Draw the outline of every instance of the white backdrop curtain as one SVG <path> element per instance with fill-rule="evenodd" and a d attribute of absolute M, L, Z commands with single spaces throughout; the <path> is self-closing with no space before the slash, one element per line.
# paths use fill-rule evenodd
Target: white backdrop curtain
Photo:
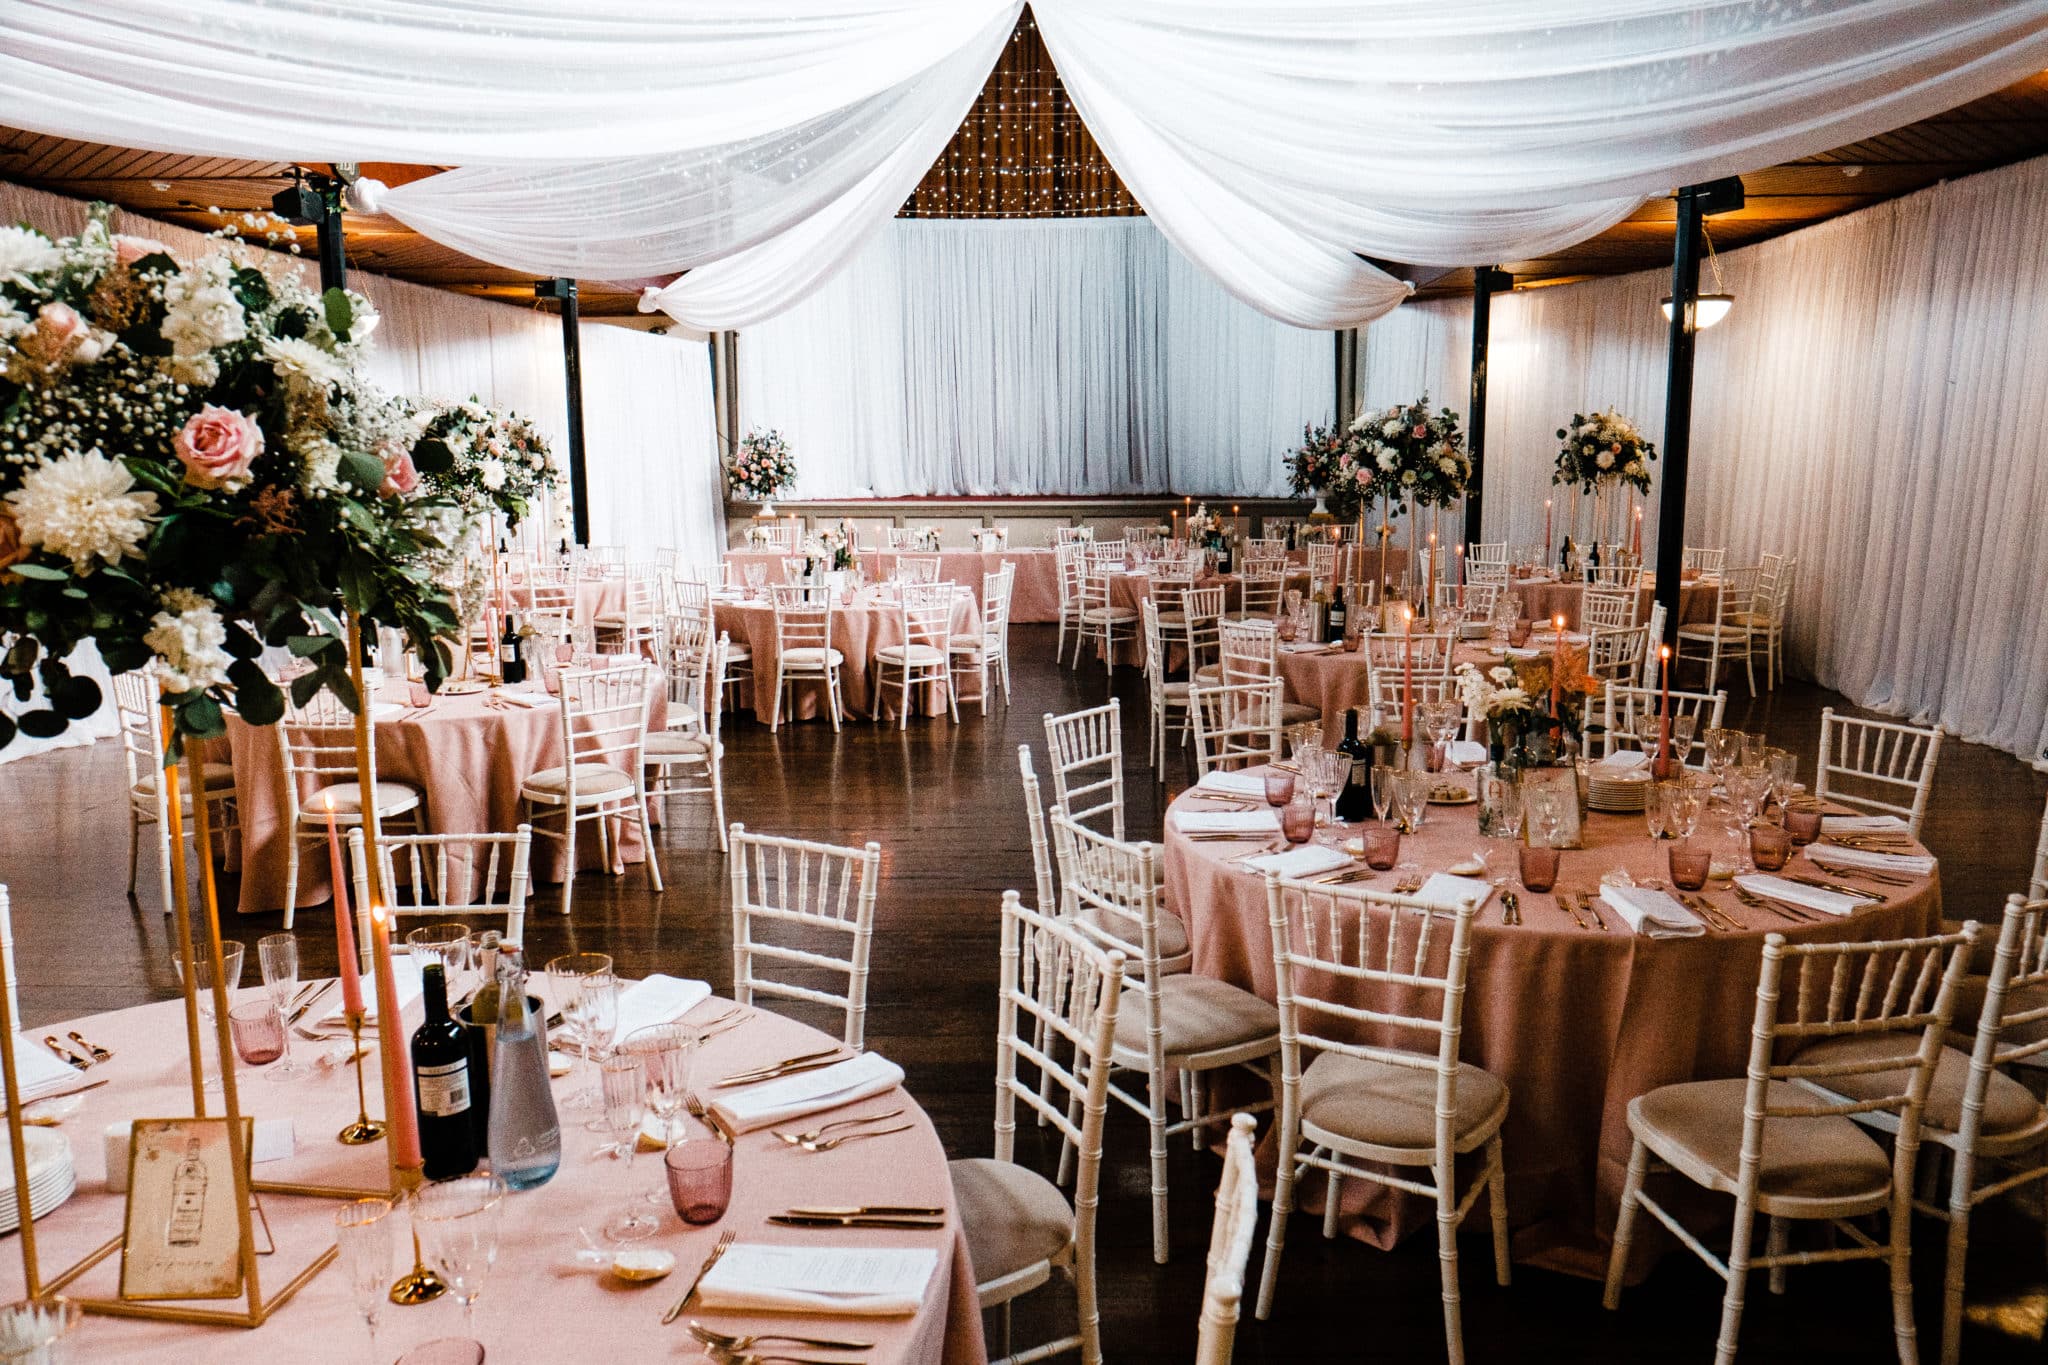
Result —
<path fill-rule="evenodd" d="M 1558 0 L 1536 7 L 1517 0 L 1036 0 L 1037 19 L 1080 111 L 1162 232 L 1245 301 L 1299 327 L 1351 326 L 1394 308 L 1406 290 L 1359 256 L 1448 264 L 1532 257 L 1612 223 L 1644 194 L 1837 146 L 1948 108 L 2048 66 L 2048 10 L 2037 0 Z M 808 214 L 843 213 L 835 240 L 881 219 L 888 154 L 917 146 L 956 95 L 955 73 L 924 79 L 985 42 L 1017 0 L 713 0 L 691 5 L 609 0 L 565 10 L 550 0 L 484 0 L 457 8 L 424 0 L 141 0 L 110 9 L 99 0 L 6 0 L 9 42 L 0 53 L 0 122 L 70 137 L 195 154 L 459 164 L 465 170 L 402 187 L 387 207 L 527 273 L 629 278 L 707 265 L 751 241 L 763 253 L 691 319 L 785 305 L 818 286 L 838 261 L 786 241 Z M 649 208 L 669 205 L 684 222 L 677 239 L 650 251 Z M 564 230 L 563 194 L 583 207 L 578 231 Z M 704 208 L 729 182 L 732 204 Z"/>
<path fill-rule="evenodd" d="M 2048 390 L 2038 380 L 2048 356 L 2040 321 L 2048 312 L 2048 159 L 1957 181 L 1720 258 L 1734 310 L 1699 339 L 1686 541 L 1729 547 L 1731 563 L 1753 562 L 1766 549 L 1800 557 L 1789 632 L 1792 667 L 1864 704 L 1944 726 L 2048 767 L 2048 480 Z M 1537 542 L 1549 483 L 1558 427 L 1576 411 L 1616 406 L 1661 440 L 1667 327 L 1658 307 L 1669 273 L 1651 272 L 1496 297 L 1491 331 L 1485 537 Z M 1368 329 L 1363 387 L 1371 402 L 1411 398 L 1423 383 L 1462 410 L 1468 389 L 1469 302 L 1414 304 Z M 1655 490 L 1646 516 L 1646 551 L 1657 539 Z"/>
<path fill-rule="evenodd" d="M 1284 492 L 1280 451 L 1299 440 L 1302 422 L 1330 419 L 1334 381 L 1331 337 L 1278 325 L 1230 297 L 1176 253 L 1148 220 L 898 221 L 812 298 L 739 338 L 742 425 L 779 428 L 799 453 L 799 498 L 948 495 Z"/>

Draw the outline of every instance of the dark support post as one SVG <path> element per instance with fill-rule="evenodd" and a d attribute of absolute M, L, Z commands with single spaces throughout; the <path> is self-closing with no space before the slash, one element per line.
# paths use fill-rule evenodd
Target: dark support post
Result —
<path fill-rule="evenodd" d="M 292 186 L 272 196 L 272 212 L 289 222 L 313 224 L 316 229 L 322 291 L 346 288 L 345 243 L 342 218 L 344 185 L 341 180 L 322 174 L 307 175 L 295 170 Z"/>
<path fill-rule="evenodd" d="M 1706 214 L 1740 208 L 1745 200 L 1740 179 L 1729 179 L 1680 188 L 1677 195 L 1667 382 L 1667 411 L 1662 452 L 1662 474 L 1656 564 L 1656 600 L 1664 609 L 1663 643 L 1671 648 L 1674 663 L 1677 657 L 1680 594 L 1685 538 L 1685 522 L 1702 226 Z"/>
<path fill-rule="evenodd" d="M 555 278 L 535 282 L 535 296 L 559 301 L 562 321 L 569 439 L 568 458 L 572 504 L 574 537 L 578 545 L 588 545 L 590 540 L 588 501 L 588 489 L 580 366 L 580 335 L 577 285 L 575 279 Z"/>
<path fill-rule="evenodd" d="M 1346 328 L 1335 331 L 1335 391 L 1333 411 L 1336 426 L 1341 430 L 1348 427 L 1357 415 L 1356 406 L 1359 342 L 1358 328 Z"/>
<path fill-rule="evenodd" d="M 1468 544 L 1482 539 L 1482 504 L 1486 426 L 1487 374 L 1490 337 L 1490 301 L 1492 293 L 1512 287 L 1512 276 L 1491 267 L 1479 267 L 1474 270 L 1472 327 L 1471 380 L 1468 420 L 1468 447 L 1473 466 L 1472 477 L 1466 499 L 1464 536 Z"/>

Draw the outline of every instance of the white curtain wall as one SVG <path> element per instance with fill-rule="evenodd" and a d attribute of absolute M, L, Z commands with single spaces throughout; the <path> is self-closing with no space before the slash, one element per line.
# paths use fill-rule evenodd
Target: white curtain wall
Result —
<path fill-rule="evenodd" d="M 741 426 L 780 429 L 799 454 L 798 497 L 1284 493 L 1281 453 L 1299 441 L 1304 421 L 1328 422 L 1334 405 L 1332 334 L 1284 327 L 1236 300 L 1172 248 L 1148 219 L 894 222 L 835 277 L 802 303 L 739 336 Z"/>
<path fill-rule="evenodd" d="M 2048 158 L 1964 179 L 1720 258 L 1734 310 L 1698 341 L 1686 541 L 1729 546 L 1731 563 L 1752 562 L 1767 549 L 1800 558 L 1789 632 L 1792 667 L 1866 705 L 1927 721 L 2047 767 L 2048 760 L 2048 394 L 2048 341 Z M 1668 271 L 1496 297 L 1492 312 L 1485 523 L 1487 539 L 1538 540 L 1557 429 L 1573 412 L 1615 406 L 1661 438 L 1667 329 L 1657 302 L 1669 289 Z M 1469 302 L 1411 304 L 1368 329 L 1362 382 L 1369 402 L 1410 398 L 1424 384 L 1462 410 L 1469 387 Z M 1646 551 L 1656 540 L 1655 492 L 1646 520 Z"/>

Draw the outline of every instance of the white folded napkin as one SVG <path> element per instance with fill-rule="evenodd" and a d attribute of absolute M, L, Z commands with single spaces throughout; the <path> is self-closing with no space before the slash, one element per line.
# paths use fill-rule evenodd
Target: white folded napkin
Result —
<path fill-rule="evenodd" d="M 1894 815 L 1860 816 L 1831 816 L 1823 816 L 1822 831 L 1828 834 L 1843 834 L 1905 832 L 1909 827 L 1906 821 Z"/>
<path fill-rule="evenodd" d="M 1665 892 L 1639 886 L 1618 886 L 1602 884 L 1600 898 L 1637 933 L 1653 939 L 1664 939 L 1698 937 L 1706 934 L 1706 925 L 1696 914 Z"/>
<path fill-rule="evenodd" d="M 392 957 L 393 977 L 401 1013 L 420 997 L 423 989 L 419 966 L 408 951 L 395 947 Z M 315 1031 L 346 1030 L 345 1014 L 340 991 L 335 991 L 333 1004 L 322 1013 L 312 1027 Z M 365 973 L 362 980 L 362 992 L 365 1004 L 365 1028 L 375 1028 L 378 1010 L 373 973 Z"/>
<path fill-rule="evenodd" d="M 1288 877 L 1304 877 L 1348 864 L 1351 859 L 1339 851 L 1325 846 L 1311 844 L 1300 848 L 1244 860 L 1245 864 L 1262 872 L 1269 871 Z"/>
<path fill-rule="evenodd" d="M 1213 771 L 1203 775 L 1197 783 L 1197 789 L 1207 791 L 1251 797 L 1263 800 L 1265 792 L 1263 775 L 1220 771 Z"/>
<path fill-rule="evenodd" d="M 1883 871 L 1918 876 L 1930 875 L 1936 868 L 1936 859 L 1930 855 L 1894 854 L 1871 850 L 1856 849 L 1815 843 L 1807 846 L 1807 855 L 1814 863 L 1846 868 L 1857 868 L 1869 871 Z"/>
<path fill-rule="evenodd" d="M 711 989 L 707 982 L 654 974 L 633 983 L 620 994 L 617 1006 L 617 1038 L 624 1040 L 637 1030 L 675 1021 L 710 995 Z"/>
<path fill-rule="evenodd" d="M 1839 917 L 1846 917 L 1871 902 L 1767 874 L 1758 873 L 1735 876 L 1734 883 L 1755 895 L 1766 896 Z"/>
<path fill-rule="evenodd" d="M 81 1082 L 82 1073 L 79 1069 L 60 1059 L 45 1046 L 17 1034 L 14 1040 L 14 1056 L 20 1096 L 24 1102 L 63 1091 Z"/>
<path fill-rule="evenodd" d="M 900 1067 L 875 1053 L 866 1052 L 835 1065 L 718 1093 L 710 1108 L 730 1133 L 739 1134 L 845 1105 L 886 1092 L 901 1084 L 904 1074 Z"/>
<path fill-rule="evenodd" d="M 1278 832 L 1280 825 L 1277 813 L 1268 808 L 1248 811 L 1174 811 L 1173 816 L 1176 829 L 1184 833 L 1265 833 Z"/>
<path fill-rule="evenodd" d="M 1647 753 L 1636 750 L 1618 750 L 1604 758 L 1590 769 L 1591 774 L 1611 780 L 1626 780 L 1644 773 L 1649 769 L 1651 761 Z"/>
<path fill-rule="evenodd" d="M 508 688 L 500 688 L 496 694 L 499 701 L 525 708 L 531 708 L 548 704 L 553 700 L 545 696 L 537 696 Z"/>
<path fill-rule="evenodd" d="M 373 703 L 370 709 L 370 716 L 372 720 L 385 720 L 399 715 L 405 712 L 408 708 L 405 704 L 392 702 Z"/>
<path fill-rule="evenodd" d="M 1448 911 L 1456 911 L 1467 898 L 1483 905 L 1493 889 L 1490 883 L 1481 879 L 1439 872 L 1431 874 L 1414 897 Z"/>
<path fill-rule="evenodd" d="M 1281 645 L 1283 652 L 1296 654 L 1309 653 L 1322 653 L 1331 651 L 1339 647 L 1331 643 L 1298 640 Z"/>
<path fill-rule="evenodd" d="M 1452 740 L 1447 747 L 1447 761 L 1454 766 L 1468 766 L 1484 763 L 1487 759 L 1487 750 L 1485 745 L 1477 741 L 1463 740 Z"/>
<path fill-rule="evenodd" d="M 932 1248 L 874 1247 L 859 1245 L 775 1245 L 742 1243 L 731 1246 L 698 1284 L 698 1300 L 703 1309 L 733 1312 L 809 1312 L 856 1316 L 907 1316 L 918 1312 L 939 1260 Z"/>

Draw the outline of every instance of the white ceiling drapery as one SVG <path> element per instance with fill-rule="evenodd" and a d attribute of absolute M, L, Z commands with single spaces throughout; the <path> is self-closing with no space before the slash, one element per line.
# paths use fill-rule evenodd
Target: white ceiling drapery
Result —
<path fill-rule="evenodd" d="M 806 294 L 896 209 L 957 119 L 968 67 L 987 73 L 1016 0 L 706 0 L 602 0 L 565 10 L 549 0 L 134 0 L 112 11 L 97 0 L 1 0 L 0 122 L 87 140 L 200 154 L 462 165 L 388 194 L 387 211 L 460 248 L 527 273 L 622 279 L 704 268 L 659 301 L 697 326 L 756 319 Z M 1359 256 L 1434 264 L 1529 258 L 1601 230 L 1652 192 L 1819 151 L 1941 111 L 2048 66 L 2048 0 L 1296 0 L 1037 0 L 1038 24 L 1084 118 L 1164 234 L 1247 303 L 1296 326 L 1351 326 L 1394 308 L 1406 288 Z"/>

